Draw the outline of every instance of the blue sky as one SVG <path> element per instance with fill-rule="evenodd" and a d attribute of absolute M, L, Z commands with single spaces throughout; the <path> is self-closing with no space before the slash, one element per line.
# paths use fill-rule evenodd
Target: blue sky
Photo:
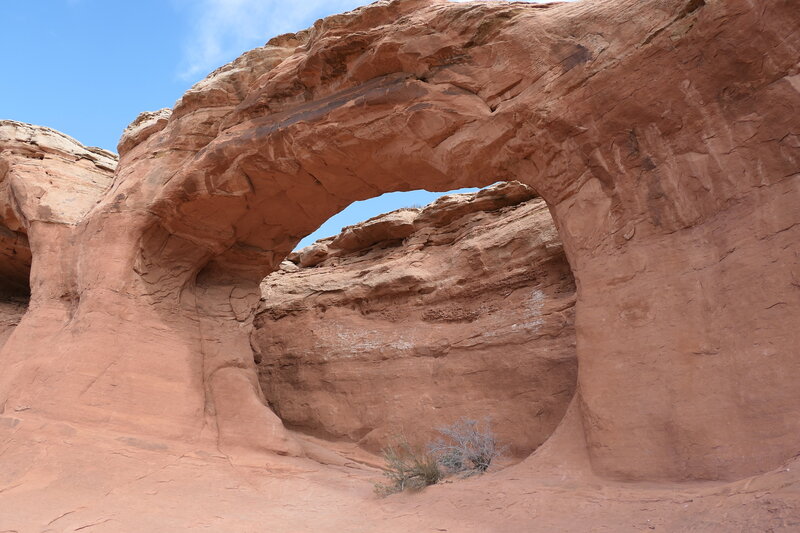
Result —
<path fill-rule="evenodd" d="M 0 0 L 0 48 L 3 52 L 3 81 L 0 85 L 0 118 L 48 126 L 68 134 L 88 146 L 98 146 L 114 151 L 121 132 L 142 111 L 171 107 L 185 91 L 209 72 L 276 35 L 309 27 L 318 18 L 351 9 L 370 2 L 356 0 Z M 441 194 L 411 192 L 355 204 L 333 224 L 327 224 L 324 231 L 313 234 L 315 238 L 335 233 L 341 227 L 399 207 L 428 203 Z"/>

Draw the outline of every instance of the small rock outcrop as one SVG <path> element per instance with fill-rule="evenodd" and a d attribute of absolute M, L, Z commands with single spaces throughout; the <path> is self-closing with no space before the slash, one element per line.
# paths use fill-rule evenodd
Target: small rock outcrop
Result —
<path fill-rule="evenodd" d="M 490 417 L 500 440 L 511 445 L 515 455 L 528 455 L 554 431 L 574 394 L 577 368 L 574 327 L 575 285 L 546 204 L 529 187 L 515 182 L 499 184 L 476 193 L 445 196 L 423 209 L 401 209 L 344 229 L 338 236 L 321 241 L 290 256 L 281 269 L 265 279 L 252 338 L 265 397 L 287 425 L 312 433 L 355 441 L 375 451 L 401 433 L 417 444 L 431 439 L 434 429 L 466 417 L 477 419 Z"/>
<path fill-rule="evenodd" d="M 119 154 L 125 154 L 134 147 L 142 142 L 152 135 L 165 128 L 172 113 L 171 109 L 166 108 L 156 111 L 140 113 L 137 117 L 124 131 L 117 148 Z"/>
<path fill-rule="evenodd" d="M 117 160 L 117 155 L 102 149 L 86 147 L 70 137 L 53 129 L 7 120 L 0 120 L 0 349 L 5 344 L 27 310 L 32 285 L 40 290 L 34 291 L 41 302 L 47 302 L 48 296 L 55 296 L 61 303 L 74 300 L 74 290 L 61 284 L 64 278 L 73 275 L 71 261 L 73 251 L 67 243 L 76 226 L 110 187 Z M 32 274 L 33 256 L 39 257 L 39 269 Z M 52 259 L 58 267 L 53 270 L 43 266 Z"/>
<path fill-rule="evenodd" d="M 36 222 L 41 222 L 66 225 L 75 225 L 90 211 L 109 188 L 117 163 L 117 154 L 98 148 L 84 146 L 71 137 L 52 129 L 8 120 L 0 120 L 0 183 L 2 187 L 2 224 L 12 230 L 23 230 Z"/>

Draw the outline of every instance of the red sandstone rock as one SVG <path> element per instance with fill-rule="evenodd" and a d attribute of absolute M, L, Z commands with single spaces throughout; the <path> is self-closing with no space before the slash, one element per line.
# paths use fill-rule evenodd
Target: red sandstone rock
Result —
<path fill-rule="evenodd" d="M 28 305 L 27 298 L 4 296 L 0 302 L 0 349 L 11 335 L 25 313 Z"/>
<path fill-rule="evenodd" d="M 414 221 L 418 215 L 415 209 L 406 209 L 384 214 L 357 225 L 347 227 L 328 244 L 328 249 L 335 255 L 343 255 L 365 249 L 379 242 L 401 241 L 412 234 L 415 230 Z"/>
<path fill-rule="evenodd" d="M 120 154 L 124 154 L 131 149 L 152 135 L 165 128 L 172 113 L 172 109 L 163 109 L 153 112 L 143 112 L 129 125 L 123 133 L 117 149 Z"/>
<path fill-rule="evenodd" d="M 212 74 L 182 97 L 165 123 L 130 136 L 108 191 L 112 158 L 48 133 L 43 152 L 36 145 L 0 151 L 4 250 L 32 250 L 31 306 L 0 351 L 0 430 L 2 434 L 2 529 L 25 530 L 61 527 L 141 531 L 141 515 L 191 500 L 174 523 L 144 528 L 152 530 L 212 524 L 224 504 L 241 531 L 298 517 L 296 494 L 311 487 L 310 500 L 329 518 L 304 518 L 300 529 L 364 530 L 365 515 L 380 521 L 385 529 L 524 530 L 650 529 L 715 531 L 797 529 L 800 415 L 797 258 L 800 239 L 799 36 L 797 2 L 614 0 L 549 5 L 395 0 L 319 21 L 311 30 L 278 38 Z M 491 478 L 376 505 L 363 478 L 334 481 L 346 461 L 317 474 L 310 460 L 277 459 L 263 451 L 323 457 L 318 448 L 284 430 L 261 394 L 249 339 L 260 280 L 280 265 L 299 239 L 351 202 L 394 190 L 447 190 L 515 179 L 534 187 L 548 203 L 576 280 L 577 395 L 573 406 L 550 441 L 521 465 Z M 27 259 L 5 251 L 0 258 L 10 287 L 22 288 Z M 713 480 L 711 485 L 617 485 L 607 480 Z M 257 477 L 234 468 L 229 461 L 270 466 Z M 242 489 L 234 505 L 218 494 L 220 486 Z M 57 189 L 66 184 L 79 199 L 73 207 Z M 44 188 L 47 164 L 61 177 Z M 279 471 L 302 479 L 270 484 Z M 156 507 L 144 497 L 164 490 Z"/>
<path fill-rule="evenodd" d="M 434 428 L 450 424 L 462 417 L 491 418 L 499 440 L 512 446 L 514 455 L 526 456 L 552 434 L 574 393 L 576 371 L 573 320 L 574 288 L 570 270 L 546 206 L 528 187 L 518 184 L 502 184 L 477 193 L 446 196 L 425 208 L 399 210 L 350 227 L 326 244 L 333 252 L 313 268 L 285 267 L 265 278 L 252 341 L 259 363 L 260 384 L 270 405 L 288 425 L 313 433 L 355 440 L 377 452 L 400 433 L 421 446 L 435 437 Z"/>
<path fill-rule="evenodd" d="M 0 291 L 15 294 L 28 294 L 31 263 L 31 246 L 40 246 L 42 255 L 46 249 L 58 243 L 38 242 L 53 239 L 55 234 L 65 236 L 70 230 L 62 228 L 74 227 L 96 203 L 111 184 L 111 177 L 118 161 L 115 155 L 97 148 L 86 148 L 70 137 L 51 129 L 0 119 L 0 247 Z M 48 280 L 40 279 L 32 282 L 45 284 Z M 38 234 L 48 233 L 47 238 Z"/>

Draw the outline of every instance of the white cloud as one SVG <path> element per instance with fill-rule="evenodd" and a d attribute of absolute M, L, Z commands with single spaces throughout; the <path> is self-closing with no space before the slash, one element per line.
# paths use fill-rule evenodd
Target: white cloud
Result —
<path fill-rule="evenodd" d="M 335 13 L 347 10 L 369 2 L 360 0 L 199 0 L 178 2 L 179 9 L 187 11 L 192 21 L 188 38 L 185 42 L 184 59 L 181 76 L 188 79 L 196 78 L 230 61 L 245 51 L 264 44 L 271 37 L 289 32 L 298 31 L 311 25 L 316 19 Z"/>

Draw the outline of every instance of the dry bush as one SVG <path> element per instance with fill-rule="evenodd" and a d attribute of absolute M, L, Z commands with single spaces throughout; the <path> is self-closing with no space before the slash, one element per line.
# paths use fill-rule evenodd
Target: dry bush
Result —
<path fill-rule="evenodd" d="M 469 475 L 484 472 L 490 467 L 491 461 L 503 454 L 504 448 L 498 445 L 488 419 L 481 424 L 475 420 L 463 418 L 452 425 L 436 429 L 443 436 L 429 446 L 429 452 L 447 472 Z"/>
<path fill-rule="evenodd" d="M 375 491 L 377 495 L 383 497 L 406 490 L 419 490 L 429 485 L 437 483 L 442 476 L 436 459 L 429 454 L 414 449 L 405 438 L 399 438 L 397 444 L 390 446 L 383 450 L 383 454 L 386 464 L 384 475 L 389 479 L 389 483 L 375 483 Z"/>

